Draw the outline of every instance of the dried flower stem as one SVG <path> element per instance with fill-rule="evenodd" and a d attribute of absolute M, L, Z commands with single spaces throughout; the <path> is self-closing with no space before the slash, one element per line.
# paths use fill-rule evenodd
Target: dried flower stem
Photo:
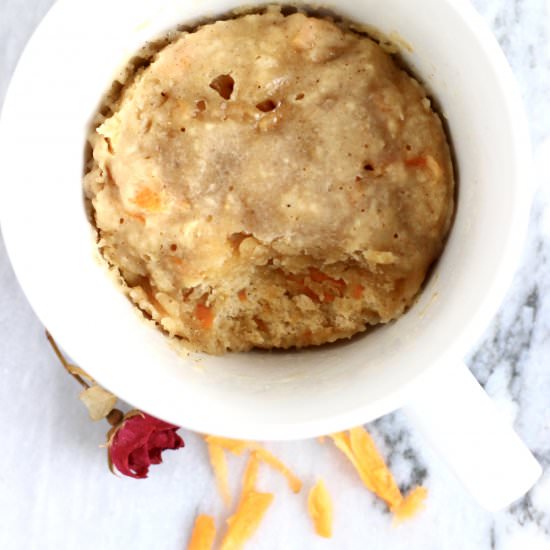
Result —
<path fill-rule="evenodd" d="M 57 344 L 49 332 L 46 329 L 45 333 L 48 340 L 54 352 L 65 369 L 80 385 L 87 389 L 91 386 L 79 375 L 72 372 L 70 363 L 66 360 L 59 348 Z"/>

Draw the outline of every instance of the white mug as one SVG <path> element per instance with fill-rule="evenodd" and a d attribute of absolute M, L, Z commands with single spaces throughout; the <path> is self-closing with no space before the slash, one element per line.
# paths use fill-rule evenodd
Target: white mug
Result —
<path fill-rule="evenodd" d="M 401 55 L 436 98 L 450 131 L 458 175 L 457 214 L 446 248 L 418 301 L 404 317 L 354 341 L 298 352 L 254 352 L 216 357 L 197 354 L 179 356 L 160 333 L 145 322 L 111 282 L 93 252 L 93 243 L 82 200 L 83 153 L 90 119 L 116 71 L 144 42 L 181 23 L 221 14 L 241 4 L 243 0 L 188 0 L 181 2 L 130 0 L 79 2 L 60 0 L 50 11 L 25 50 L 7 96 L 0 129 L 2 229 L 17 276 L 37 314 L 74 360 L 110 391 L 150 413 L 196 431 L 232 437 L 267 440 L 305 438 L 359 425 L 403 406 L 481 504 L 494 511 L 524 494 L 541 474 L 539 466 L 461 362 L 465 354 L 474 345 L 500 304 L 522 249 L 530 206 L 528 133 L 520 99 L 512 74 L 498 45 L 468 2 L 456 0 L 335 0 L 329 5 L 334 11 L 411 44 Z"/>

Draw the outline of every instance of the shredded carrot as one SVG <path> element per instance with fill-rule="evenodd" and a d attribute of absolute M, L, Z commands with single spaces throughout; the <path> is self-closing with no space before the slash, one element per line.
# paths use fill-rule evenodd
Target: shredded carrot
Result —
<path fill-rule="evenodd" d="M 212 327 L 214 319 L 214 315 L 211 308 L 203 304 L 198 303 L 195 308 L 195 316 L 199 321 L 203 329 L 209 329 Z"/>
<path fill-rule="evenodd" d="M 310 287 L 304 286 L 300 288 L 300 293 L 304 294 L 310 298 L 313 302 L 319 303 L 320 301 L 319 297 Z"/>
<path fill-rule="evenodd" d="M 247 295 L 246 290 L 242 290 L 238 292 L 238 297 L 241 302 L 246 302 L 247 300 Z"/>
<path fill-rule="evenodd" d="M 309 267 L 309 275 L 312 281 L 319 283 L 325 282 L 329 282 L 331 284 L 335 286 L 341 291 L 345 290 L 346 284 L 343 279 L 335 279 L 315 268 Z"/>
<path fill-rule="evenodd" d="M 240 455 L 250 447 L 250 443 L 246 441 L 232 439 L 221 437 L 207 435 L 204 439 L 209 443 L 213 443 L 221 447 L 225 450 L 230 452 L 236 455 Z"/>
<path fill-rule="evenodd" d="M 252 318 L 253 319 L 259 330 L 263 332 L 267 332 L 268 331 L 268 327 L 266 323 L 260 318 L 256 316 Z"/>
<path fill-rule="evenodd" d="M 418 167 L 425 167 L 427 163 L 427 161 L 426 157 L 420 156 L 416 157 L 414 157 L 406 160 L 405 163 L 407 166 Z"/>
<path fill-rule="evenodd" d="M 273 495 L 268 493 L 261 493 L 254 491 L 250 491 L 242 496 L 243 497 L 235 513 L 227 521 L 228 525 L 228 529 L 222 541 L 220 550 L 240 550 L 253 535 L 257 529 L 266 512 L 273 500 Z"/>
<path fill-rule="evenodd" d="M 257 457 L 265 463 L 274 468 L 284 475 L 287 479 L 291 490 L 296 493 L 300 491 L 302 486 L 301 480 L 295 475 L 291 471 L 286 465 L 259 444 L 255 442 L 235 440 L 220 437 L 210 436 L 206 436 L 205 438 L 209 445 L 212 443 L 234 454 L 239 455 L 246 449 L 256 453 Z"/>
<path fill-rule="evenodd" d="M 241 495 L 239 503 L 236 512 L 227 520 L 228 526 L 228 530 L 221 544 L 221 550 L 237 550 L 241 549 L 250 537 L 254 534 L 273 499 L 273 494 L 260 493 L 255 490 L 259 467 L 259 461 L 257 451 L 252 451 L 243 476 Z"/>
<path fill-rule="evenodd" d="M 202 514 L 197 516 L 189 543 L 186 550 L 212 550 L 216 534 L 214 519 L 210 516 Z"/>
<path fill-rule="evenodd" d="M 363 295 L 364 289 L 363 285 L 357 284 L 353 286 L 352 293 L 353 298 L 357 299 L 361 299 Z"/>
<path fill-rule="evenodd" d="M 334 279 L 317 269 L 312 267 L 309 268 L 309 272 L 311 279 L 315 282 L 335 281 L 334 280 Z"/>
<path fill-rule="evenodd" d="M 304 277 L 300 275 L 298 275 L 291 273 L 286 274 L 281 270 L 280 269 L 281 274 L 289 280 L 293 282 L 295 282 L 301 285 L 305 284 L 304 283 Z"/>
<path fill-rule="evenodd" d="M 366 487 L 386 502 L 388 506 L 398 519 L 405 519 L 411 517 L 419 510 L 427 495 L 427 490 L 422 487 L 416 487 L 404 499 L 394 478 L 376 447 L 371 437 L 364 428 L 358 427 L 349 431 L 349 435 L 343 432 L 330 435 L 338 449 L 342 451 L 354 466 Z"/>
<path fill-rule="evenodd" d="M 366 476 L 359 464 L 353 452 L 352 453 L 349 435 L 344 432 L 338 432 L 340 433 L 331 434 L 330 436 L 338 449 L 345 455 L 355 468 L 364 484 L 370 491 L 374 491 L 374 487 L 372 485 L 368 476 Z"/>
<path fill-rule="evenodd" d="M 142 214 L 136 213 L 132 213 L 128 212 L 128 215 L 132 218 L 138 221 L 143 224 L 145 224 L 146 218 Z"/>
<path fill-rule="evenodd" d="M 319 479 L 315 486 L 311 490 L 308 497 L 308 512 L 313 522 L 316 533 L 322 537 L 331 538 L 332 534 L 333 511 L 332 506 L 332 501 L 327 489 L 322 479 Z"/>
<path fill-rule="evenodd" d="M 141 208 L 148 211 L 153 212 L 159 211 L 161 208 L 161 200 L 160 195 L 147 187 L 142 187 L 137 193 L 132 200 L 132 202 Z"/>
<path fill-rule="evenodd" d="M 220 494 L 226 506 L 230 506 L 232 499 L 228 479 L 228 468 L 226 459 L 223 448 L 218 444 L 208 441 L 208 447 L 210 462 L 213 469 Z"/>
<path fill-rule="evenodd" d="M 239 455 L 248 450 L 250 454 L 243 476 L 241 494 L 236 510 L 227 521 L 228 527 L 220 547 L 221 550 L 240 550 L 255 533 L 274 497 L 271 493 L 259 493 L 256 489 L 260 460 L 285 475 L 291 489 L 296 493 L 302 489 L 302 482 L 285 464 L 258 443 L 213 436 L 204 436 L 220 494 L 227 506 L 232 501 L 228 480 L 228 469 L 225 451 Z M 385 502 L 398 522 L 412 517 L 422 508 L 427 496 L 427 490 L 423 487 L 415 487 L 404 497 L 369 433 L 361 426 L 345 432 L 334 433 L 329 436 L 337 447 L 351 462 L 366 487 Z M 333 530 L 333 510 L 332 499 L 323 480 L 319 479 L 308 494 L 307 507 L 316 533 L 322 537 L 331 538 Z M 216 534 L 214 521 L 210 516 L 200 515 L 196 520 L 191 539 L 187 550 L 211 550 Z M 323 444 L 326 436 L 320 436 L 318 441 Z"/>
<path fill-rule="evenodd" d="M 179 257 L 171 255 L 167 256 L 168 260 L 176 267 L 180 269 L 182 269 L 185 267 L 185 263 L 183 259 Z"/>
<path fill-rule="evenodd" d="M 302 275 L 289 273 L 279 270 L 278 272 L 288 280 L 297 284 L 298 288 L 298 292 L 307 296 L 316 303 L 322 302 L 329 303 L 333 301 L 335 297 L 334 292 L 324 292 L 322 299 L 317 292 L 305 284 L 305 277 Z M 308 275 L 312 282 L 320 284 L 320 283 L 327 282 L 333 287 L 332 290 L 336 290 L 338 295 L 342 296 L 346 286 L 344 279 L 335 279 L 315 268 L 310 267 Z"/>
<path fill-rule="evenodd" d="M 427 495 L 427 489 L 421 486 L 417 486 L 408 493 L 408 494 L 397 507 L 391 509 L 397 520 L 403 520 L 411 518 L 423 508 Z"/>
<path fill-rule="evenodd" d="M 376 447 L 371 437 L 364 428 L 360 427 L 350 430 L 350 441 L 351 449 L 365 477 L 368 478 L 375 494 L 381 498 L 392 508 L 400 504 L 403 498 L 394 478 Z"/>
<path fill-rule="evenodd" d="M 283 463 L 271 453 L 262 447 L 256 444 L 252 444 L 252 449 L 254 449 L 260 459 L 267 464 L 277 470 L 286 477 L 291 490 L 295 493 L 300 492 L 302 485 L 301 480 Z"/>
<path fill-rule="evenodd" d="M 242 487 L 241 500 L 247 494 L 255 489 L 257 478 L 258 477 L 259 463 L 258 457 L 256 453 L 252 452 L 249 459 L 243 476 Z"/>

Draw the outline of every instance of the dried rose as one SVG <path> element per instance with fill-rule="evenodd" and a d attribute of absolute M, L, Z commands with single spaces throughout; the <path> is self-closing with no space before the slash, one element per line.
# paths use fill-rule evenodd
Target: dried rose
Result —
<path fill-rule="evenodd" d="M 184 441 L 176 432 L 179 428 L 140 411 L 131 411 L 125 415 L 121 422 L 109 431 L 107 444 L 108 452 L 109 466 L 112 472 L 114 466 L 121 474 L 135 478 L 146 478 L 150 465 L 162 463 L 161 453 L 165 450 L 175 450 L 184 446 Z"/>

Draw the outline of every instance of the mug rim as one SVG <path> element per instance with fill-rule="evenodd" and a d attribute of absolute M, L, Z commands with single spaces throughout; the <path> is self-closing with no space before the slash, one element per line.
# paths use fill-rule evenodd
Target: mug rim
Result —
<path fill-rule="evenodd" d="M 339 416 L 335 415 L 295 425 L 270 426 L 269 439 L 291 439 L 323 434 L 378 417 L 401 406 L 416 385 L 421 384 L 430 371 L 449 361 L 462 359 L 459 355 L 465 353 L 471 344 L 481 333 L 496 311 L 509 285 L 525 238 L 531 197 L 525 194 L 514 210 L 514 218 L 511 222 L 515 229 L 512 233 L 513 238 L 508 241 L 499 272 L 499 279 L 491 290 L 486 302 L 449 352 L 427 367 L 409 383 L 397 388 L 378 402 Z M 529 165 L 529 133 L 523 107 L 514 77 L 508 64 L 494 37 L 470 4 L 456 0 L 446 1 L 454 9 L 477 38 L 480 46 L 496 72 L 500 88 L 508 108 L 515 141 L 516 166 L 524 168 Z M 26 280 L 24 273 L 28 266 L 21 262 L 11 235 L 16 227 L 7 205 L 9 200 L 1 200 L 0 212 L 8 253 L 19 281 Z M 223 429 L 209 421 L 196 421 L 188 427 L 195 430 L 223 435 L 234 436 L 234 430 Z M 265 439 L 265 426 L 251 426 L 239 432 L 239 437 Z M 75 357 L 80 356 L 80 350 L 73 350 L 72 343 L 61 336 L 60 343 Z M 23 288 L 33 306 L 40 301 L 33 299 L 38 289 L 31 289 L 22 284 Z M 44 311 L 38 306 L 35 311 L 44 322 L 49 318 L 48 312 Z M 12 99 L 10 95 L 12 88 L 10 83 L 3 109 L 8 109 Z M 61 327 L 51 325 L 51 331 L 55 336 L 65 333 Z M 9 199 L 5 185 L 0 187 L 0 194 Z M 38 47 L 32 37 L 26 49 Z M 54 4 L 53 10 L 62 9 L 64 1 Z M 39 27 L 49 24 L 50 11 Z M 0 120 L 0 136 L 3 132 L 4 111 Z M 27 50 L 24 52 L 21 63 L 25 62 Z M 125 392 L 121 391 L 119 396 L 124 397 Z"/>

